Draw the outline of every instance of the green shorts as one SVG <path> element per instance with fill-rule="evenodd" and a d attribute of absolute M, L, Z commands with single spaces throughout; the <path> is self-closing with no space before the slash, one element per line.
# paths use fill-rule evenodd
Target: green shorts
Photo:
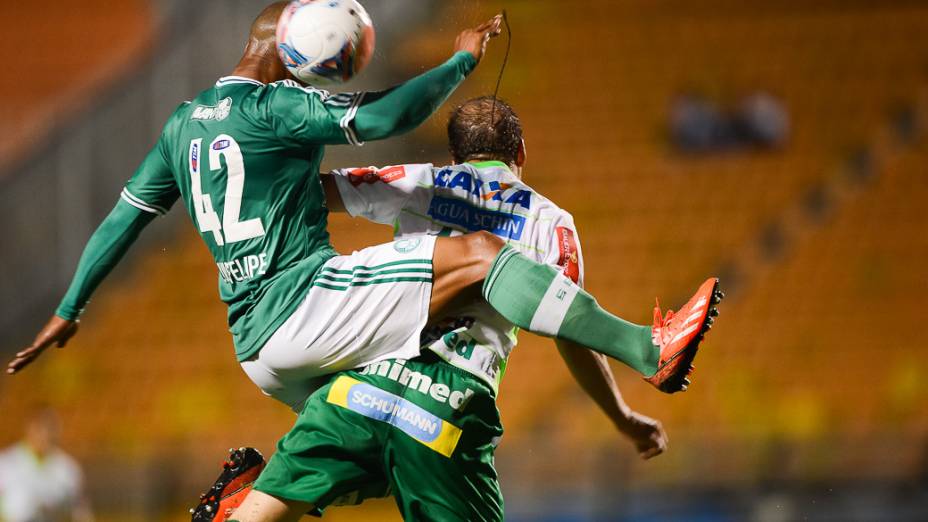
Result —
<path fill-rule="evenodd" d="M 503 501 L 494 464 L 494 450 L 503 432 L 493 390 L 480 379 L 445 362 L 428 350 L 414 360 L 386 360 L 356 371 L 341 372 L 308 399 L 293 428 L 278 443 L 277 450 L 255 484 L 255 489 L 279 498 L 313 503 L 320 510 L 330 505 L 355 504 L 368 498 L 394 496 L 405 521 L 503 521 Z"/>

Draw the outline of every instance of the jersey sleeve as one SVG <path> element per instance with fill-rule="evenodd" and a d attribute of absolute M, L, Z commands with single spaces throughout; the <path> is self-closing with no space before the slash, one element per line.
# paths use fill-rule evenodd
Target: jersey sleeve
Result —
<path fill-rule="evenodd" d="M 264 109 L 275 134 L 289 144 L 298 146 L 342 144 L 362 145 L 365 140 L 378 140 L 404 133 L 418 126 L 434 113 L 476 66 L 476 61 L 470 53 L 461 51 L 442 64 L 404 83 L 383 91 L 331 94 L 323 90 L 303 86 L 290 79 L 273 83 L 266 99 Z"/>
<path fill-rule="evenodd" d="M 376 140 L 383 139 L 410 131 L 424 122 L 438 109 L 473 70 L 477 63 L 474 57 L 469 52 L 459 51 L 444 63 L 404 83 L 384 91 L 367 93 L 358 108 L 354 123 L 358 136 L 362 140 Z"/>
<path fill-rule="evenodd" d="M 153 210 L 141 210 L 138 204 L 129 204 L 123 197 L 95 231 L 86 245 L 71 283 L 55 314 L 67 320 L 77 320 L 95 290 L 116 266 L 138 237 L 142 231 L 155 217 Z"/>
<path fill-rule="evenodd" d="M 336 184 L 347 212 L 354 217 L 362 217 L 381 224 L 393 224 L 403 210 L 414 200 L 424 199 L 416 196 L 433 192 L 432 164 L 411 164 L 379 168 L 373 167 L 335 170 L 331 174 L 335 176 Z"/>
<path fill-rule="evenodd" d="M 151 150 L 122 191 L 121 196 L 122 200 L 136 208 L 145 212 L 157 215 L 164 215 L 179 197 L 179 192 L 176 181 L 171 171 L 163 150 L 162 142 L 159 140 L 158 144 Z"/>
<path fill-rule="evenodd" d="M 275 135 L 286 143 L 296 146 L 345 144 L 362 145 L 354 130 L 353 121 L 359 106 L 364 98 L 364 93 L 345 93 L 333 95 L 323 90 L 302 86 L 291 79 L 271 84 L 271 90 L 266 102 L 267 118 Z"/>
<path fill-rule="evenodd" d="M 556 267 L 566 276 L 582 287 L 584 283 L 584 268 L 582 252 L 578 234 L 572 218 L 569 214 L 564 214 L 553 221 L 553 225 L 550 232 L 550 246 L 547 252 L 546 263 Z"/>

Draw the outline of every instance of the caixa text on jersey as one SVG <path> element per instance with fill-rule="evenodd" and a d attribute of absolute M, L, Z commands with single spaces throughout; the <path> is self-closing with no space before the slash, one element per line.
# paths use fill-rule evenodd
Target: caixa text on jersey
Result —
<path fill-rule="evenodd" d="M 449 168 L 445 168 L 436 173 L 434 179 L 434 184 L 436 188 L 458 189 L 472 195 L 481 197 L 488 201 L 501 201 L 508 204 L 519 205 L 526 209 L 531 209 L 532 191 L 519 189 L 510 190 L 512 185 L 495 180 L 486 181 L 474 176 L 469 171 L 460 171 L 456 172 Z"/>

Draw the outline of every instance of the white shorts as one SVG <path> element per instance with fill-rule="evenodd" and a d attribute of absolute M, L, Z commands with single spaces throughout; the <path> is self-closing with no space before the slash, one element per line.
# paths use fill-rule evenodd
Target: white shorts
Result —
<path fill-rule="evenodd" d="M 436 237 L 423 236 L 370 247 L 346 256 L 337 256 L 326 262 L 315 275 L 309 292 L 296 310 L 279 328 L 256 355 L 241 364 L 247 376 L 267 394 L 299 412 L 308 396 L 319 387 L 325 375 L 360 367 L 388 358 L 413 358 L 420 353 L 420 333 L 428 318 L 432 281 L 432 259 Z"/>

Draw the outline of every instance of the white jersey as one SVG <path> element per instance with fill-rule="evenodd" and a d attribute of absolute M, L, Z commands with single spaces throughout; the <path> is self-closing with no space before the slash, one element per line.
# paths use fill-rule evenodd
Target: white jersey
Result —
<path fill-rule="evenodd" d="M 11 522 L 48 522 L 60 520 L 69 520 L 73 509 L 80 499 L 82 476 L 78 465 L 68 456 L 58 449 L 40 459 L 22 443 L 0 452 L 0 520 Z"/>
<path fill-rule="evenodd" d="M 381 168 L 345 169 L 333 171 L 345 208 L 351 216 L 363 217 L 378 223 L 395 225 L 395 238 L 402 239 L 423 234 L 451 236 L 482 230 L 491 232 L 534 261 L 556 267 L 582 287 L 583 281 L 583 262 L 577 232 L 571 215 L 518 179 L 504 163 L 493 161 L 436 168 L 429 164 L 414 164 Z M 422 346 L 435 352 L 445 360 L 482 378 L 496 390 L 504 372 L 507 359 L 517 343 L 518 329 L 481 299 L 454 307 L 422 335 Z"/>

